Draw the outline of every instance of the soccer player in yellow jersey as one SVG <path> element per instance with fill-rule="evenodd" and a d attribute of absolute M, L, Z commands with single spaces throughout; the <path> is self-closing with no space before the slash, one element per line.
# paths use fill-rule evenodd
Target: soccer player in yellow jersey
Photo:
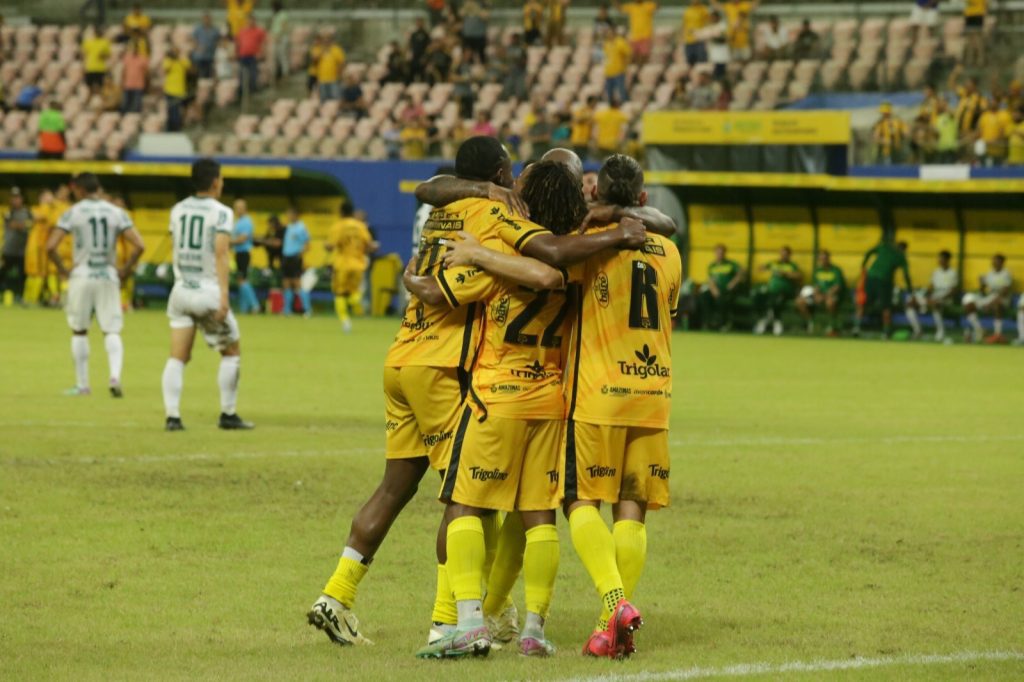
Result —
<path fill-rule="evenodd" d="M 457 307 L 431 305 L 412 296 L 394 342 L 387 355 L 384 368 L 386 466 L 382 482 L 353 519 L 349 537 L 334 574 L 307 615 L 310 624 L 325 632 L 333 642 L 344 645 L 365 642 L 352 609 L 358 586 L 395 519 L 414 494 L 427 468 L 445 469 L 460 405 L 468 390 L 468 374 L 479 337 L 479 307 L 472 305 Z M 457 187 L 483 193 L 498 200 L 473 198 L 447 202 L 438 200 L 425 202 L 438 207 L 424 226 L 418 258 L 418 274 L 437 276 L 459 301 L 477 285 L 478 268 L 448 273 L 442 266 L 447 237 L 464 230 L 486 244 L 503 243 L 556 267 L 576 263 L 606 248 L 637 247 L 645 240 L 643 226 L 624 226 L 602 234 L 558 236 L 510 212 L 507 205 L 525 206 L 512 189 L 511 160 L 497 139 L 483 136 L 468 139 L 459 148 L 456 159 Z M 454 608 L 448 611 L 444 595 L 450 595 L 444 560 L 444 528 L 439 534 L 438 597 L 432 621 L 445 626 L 455 624 Z M 519 280 L 522 285 L 538 288 L 541 283 Z M 443 629 L 435 628 L 431 637 L 444 635 Z"/>
<path fill-rule="evenodd" d="M 672 388 L 671 333 L 681 282 L 681 260 L 674 243 L 658 235 L 649 233 L 645 245 L 638 251 L 605 251 L 583 264 L 581 301 L 576 316 L 571 360 L 566 383 L 567 419 L 562 473 L 563 503 L 574 545 L 601 597 L 602 615 L 583 652 L 589 655 L 621 658 L 633 652 L 632 632 L 642 624 L 639 612 L 629 602 L 646 560 L 645 512 L 668 505 L 670 465 L 667 434 Z M 634 159 L 618 154 L 607 161 L 600 171 L 596 198 L 602 203 L 625 206 L 641 205 L 646 202 L 642 170 Z M 613 505 L 614 528 L 610 532 L 598 512 L 601 502 Z"/>
<path fill-rule="evenodd" d="M 346 200 L 342 202 L 340 209 L 340 218 L 332 227 L 328 235 L 325 246 L 327 252 L 333 256 L 332 265 L 332 288 L 335 298 L 335 309 L 341 323 L 343 331 L 347 333 L 351 331 L 350 309 L 357 314 L 362 314 L 361 294 L 364 277 L 369 264 L 369 254 L 373 253 L 378 247 L 365 222 L 355 217 L 353 205 Z"/>

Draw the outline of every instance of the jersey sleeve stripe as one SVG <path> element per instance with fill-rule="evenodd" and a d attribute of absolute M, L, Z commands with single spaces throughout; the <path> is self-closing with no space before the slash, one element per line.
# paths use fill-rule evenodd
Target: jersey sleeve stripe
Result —
<path fill-rule="evenodd" d="M 515 241 L 514 248 L 519 251 L 528 241 L 537 235 L 546 232 L 546 230 L 540 229 L 536 229 L 528 231 L 519 237 L 519 239 Z"/>
<path fill-rule="evenodd" d="M 436 277 L 446 301 L 451 308 L 457 308 L 460 304 L 457 298 L 446 280 L 445 271 L 441 270 Z"/>

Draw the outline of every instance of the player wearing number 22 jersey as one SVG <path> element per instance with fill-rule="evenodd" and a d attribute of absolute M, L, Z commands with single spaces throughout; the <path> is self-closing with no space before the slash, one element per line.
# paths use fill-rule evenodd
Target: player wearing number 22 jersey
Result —
<path fill-rule="evenodd" d="M 72 331 L 71 351 L 76 371 L 76 387 L 66 392 L 70 395 L 86 395 L 90 394 L 88 365 L 89 353 L 88 329 L 94 314 L 104 336 L 110 371 L 109 391 L 113 397 L 122 398 L 121 375 L 123 360 L 123 345 L 120 335 L 123 323 L 120 301 L 120 281 L 134 268 L 144 248 L 142 239 L 126 212 L 101 198 L 99 181 L 93 173 L 83 173 L 73 180 L 72 187 L 79 201 L 61 216 L 47 246 L 51 259 L 69 281 L 66 308 L 67 321 Z M 68 273 L 58 251 L 60 243 L 68 233 L 73 237 L 73 267 Z M 117 242 L 123 236 L 130 246 L 130 252 L 122 270 L 116 268 Z"/>

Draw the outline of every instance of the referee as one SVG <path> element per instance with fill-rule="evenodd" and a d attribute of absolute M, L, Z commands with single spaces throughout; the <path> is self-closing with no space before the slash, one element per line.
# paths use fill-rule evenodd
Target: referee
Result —
<path fill-rule="evenodd" d="M 259 312 L 260 304 L 252 285 L 247 281 L 251 258 L 251 253 L 254 243 L 254 227 L 252 219 L 248 214 L 247 203 L 244 199 L 239 198 L 234 203 L 234 212 L 236 220 L 231 242 L 235 253 L 235 258 L 240 312 L 245 313 Z"/>
<path fill-rule="evenodd" d="M 292 206 L 287 213 L 287 225 L 284 236 L 282 248 L 282 275 L 285 301 L 284 315 L 292 315 L 294 299 L 297 294 L 302 302 L 303 313 L 308 317 L 312 315 L 310 293 L 301 288 L 301 279 L 303 272 L 303 257 L 310 245 L 310 236 L 306 227 L 300 218 L 297 209 Z"/>

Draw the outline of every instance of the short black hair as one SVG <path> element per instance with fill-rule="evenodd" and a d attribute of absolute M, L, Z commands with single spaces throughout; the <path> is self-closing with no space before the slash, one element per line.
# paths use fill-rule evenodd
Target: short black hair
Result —
<path fill-rule="evenodd" d="M 91 194 L 99 191 L 101 187 L 98 177 L 94 173 L 88 172 L 84 172 L 79 174 L 72 179 L 72 184 L 85 192 Z"/>
<path fill-rule="evenodd" d="M 951 259 L 952 255 L 950 251 L 948 250 L 941 250 L 938 255 L 942 258 L 949 259 Z"/>
<path fill-rule="evenodd" d="M 352 216 L 355 210 L 353 204 L 347 199 L 345 199 L 341 202 L 339 211 L 341 216 L 346 217 Z"/>
<path fill-rule="evenodd" d="M 558 235 L 567 234 L 580 226 L 587 212 L 587 205 L 578 176 L 564 163 L 553 161 L 541 161 L 530 166 L 530 171 L 523 182 L 521 193 L 530 210 L 531 220 Z"/>
<path fill-rule="evenodd" d="M 483 181 L 492 181 L 509 157 L 503 146 L 496 138 L 489 136 L 475 136 L 469 138 L 461 144 L 457 152 L 455 165 L 456 173 L 460 178 Z"/>
<path fill-rule="evenodd" d="M 221 167 L 219 163 L 211 158 L 202 158 L 195 161 L 192 165 L 191 174 L 191 178 L 195 191 L 200 192 L 210 191 L 214 183 L 221 174 Z"/>
<path fill-rule="evenodd" d="M 615 154 L 608 158 L 601 167 L 598 178 L 598 194 L 603 201 L 625 207 L 638 205 L 640 195 L 643 191 L 643 171 L 639 163 L 631 157 L 621 154 Z"/>
<path fill-rule="evenodd" d="M 909 245 L 907 241 L 903 240 L 904 241 L 899 241 L 896 245 L 898 249 L 905 251 L 908 250 Z"/>
<path fill-rule="evenodd" d="M 994 259 L 997 259 L 1003 262 L 1005 262 L 1006 258 L 1002 253 L 998 253 L 994 254 Z"/>

